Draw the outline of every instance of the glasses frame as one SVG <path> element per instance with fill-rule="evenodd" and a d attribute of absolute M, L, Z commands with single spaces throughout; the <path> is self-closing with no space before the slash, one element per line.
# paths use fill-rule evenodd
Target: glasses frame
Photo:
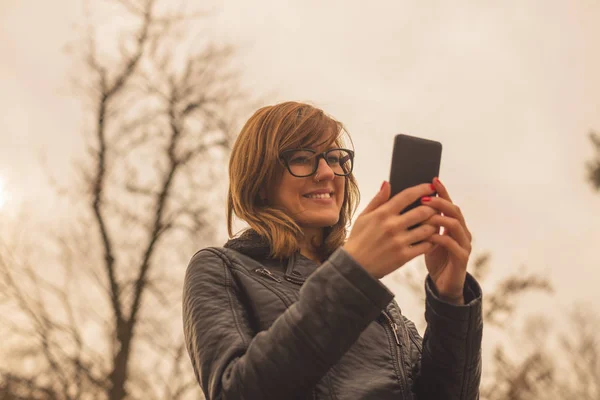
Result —
<path fill-rule="evenodd" d="M 327 165 L 331 168 L 326 155 L 330 152 L 340 150 L 346 151 L 349 155 L 351 163 L 350 170 L 345 174 L 339 174 L 332 170 L 336 176 L 348 176 L 352 173 L 354 165 L 354 151 L 349 149 L 341 148 L 333 148 L 320 153 L 319 153 L 314 150 L 306 148 L 299 148 L 295 149 L 291 149 L 284 151 L 280 153 L 279 158 L 286 168 L 291 175 L 295 177 L 308 177 L 314 175 L 318 169 L 319 164 L 321 157 L 326 161 Z M 299 151 L 306 151 L 315 154 L 315 160 L 313 170 L 310 174 L 304 175 L 297 175 L 292 172 L 287 160 L 284 156 L 289 153 L 296 152 Z"/>

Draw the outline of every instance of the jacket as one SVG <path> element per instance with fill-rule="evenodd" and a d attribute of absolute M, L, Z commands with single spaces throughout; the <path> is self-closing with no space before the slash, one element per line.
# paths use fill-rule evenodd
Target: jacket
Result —
<path fill-rule="evenodd" d="M 468 273 L 464 291 L 465 306 L 458 306 L 443 302 L 436 294 L 434 285 L 428 277 L 425 283 L 427 328 L 422 339 L 413 323 L 403 316 L 390 291 L 364 269 L 342 248 L 337 249 L 321 266 L 298 253 L 283 261 L 268 258 L 269 245 L 252 230 L 226 243 L 224 247 L 212 247 L 201 250 L 192 257 L 185 275 L 183 294 L 183 320 L 185 341 L 195 375 L 207 399 L 238 399 L 257 400 L 278 399 L 336 399 L 419 400 L 430 399 L 465 400 L 478 399 L 481 369 L 482 310 L 481 289 L 475 279 Z"/>

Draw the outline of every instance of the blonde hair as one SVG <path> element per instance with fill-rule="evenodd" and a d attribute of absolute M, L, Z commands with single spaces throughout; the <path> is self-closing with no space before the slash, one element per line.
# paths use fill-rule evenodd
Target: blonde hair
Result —
<path fill-rule="evenodd" d="M 266 204 L 260 197 L 261 188 L 268 192 L 285 170 L 279 156 L 281 152 L 294 148 L 324 148 L 333 144 L 337 147 L 343 147 L 343 134 L 347 133 L 341 123 L 327 115 L 320 109 L 307 104 L 295 102 L 286 102 L 275 105 L 263 107 L 256 111 L 245 124 L 235 142 L 229 161 L 229 186 L 227 204 L 227 221 L 229 237 L 233 236 L 232 229 L 233 215 L 247 222 L 253 230 L 268 240 L 271 248 L 271 258 L 286 258 L 299 249 L 298 240 L 302 235 L 302 231 L 295 221 L 281 209 Z M 351 174 L 345 177 L 346 181 L 343 201 L 338 222 L 333 226 L 325 228 L 322 242 L 318 248 L 319 255 L 326 257 L 345 242 L 348 228 L 360 197 L 355 177 Z"/>

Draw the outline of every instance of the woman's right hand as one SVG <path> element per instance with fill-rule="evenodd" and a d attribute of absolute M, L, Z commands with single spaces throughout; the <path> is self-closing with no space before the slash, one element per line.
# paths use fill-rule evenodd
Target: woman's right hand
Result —
<path fill-rule="evenodd" d="M 409 231 L 408 228 L 425 221 L 438 212 L 432 207 L 421 205 L 401 215 L 400 212 L 412 203 L 424 196 L 432 195 L 435 191 L 429 183 L 415 186 L 402 191 L 389 200 L 391 189 L 388 182 L 384 182 L 381 189 L 355 221 L 354 226 L 348 239 L 343 247 L 353 258 L 375 278 L 380 279 L 399 268 L 414 258 L 430 250 L 434 245 L 425 240 L 438 231 L 438 227 L 423 224 Z M 421 241 L 418 245 L 410 245 Z"/>

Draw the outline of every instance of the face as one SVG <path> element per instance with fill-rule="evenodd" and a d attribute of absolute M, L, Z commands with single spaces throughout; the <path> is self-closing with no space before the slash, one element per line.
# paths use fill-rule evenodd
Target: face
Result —
<path fill-rule="evenodd" d="M 336 176 L 325 160 L 321 157 L 316 173 L 307 177 L 294 177 L 285 167 L 279 182 L 273 188 L 269 196 L 269 202 L 286 210 L 287 214 L 293 218 L 298 225 L 306 231 L 332 226 L 338 222 L 341 208 L 344 200 L 345 176 Z"/>

